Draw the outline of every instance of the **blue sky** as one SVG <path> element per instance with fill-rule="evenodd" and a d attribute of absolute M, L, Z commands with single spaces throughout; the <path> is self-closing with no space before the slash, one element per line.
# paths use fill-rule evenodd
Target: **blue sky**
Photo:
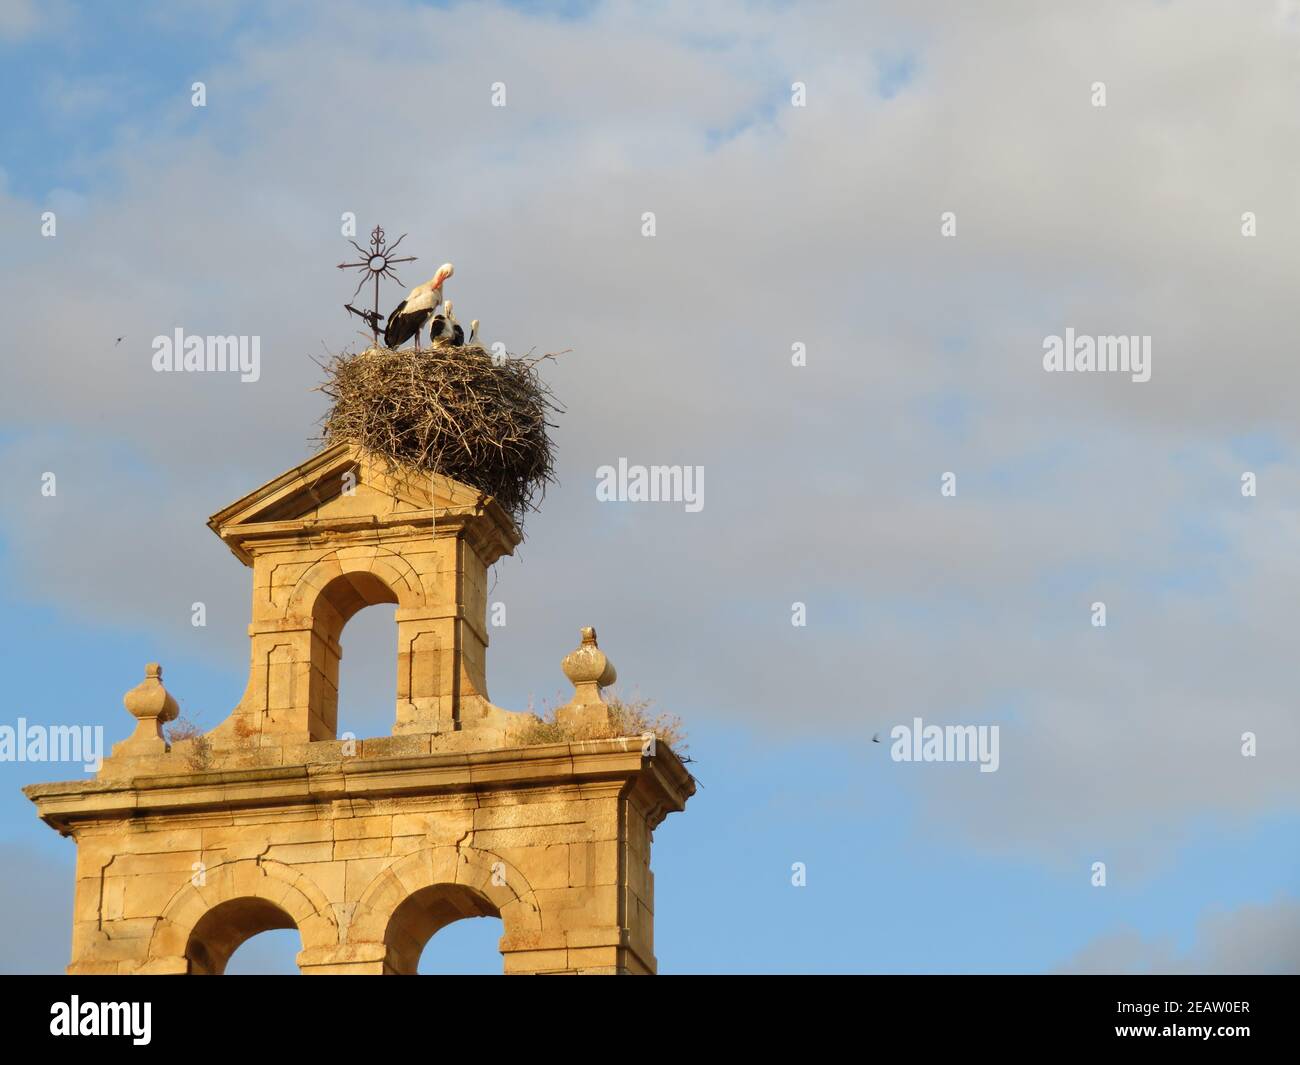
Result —
<path fill-rule="evenodd" d="M 722 5 L 693 17 L 685 5 L 415 5 L 393 2 L 370 14 L 348 3 L 257 5 L 16 6 L 0 22 L 0 226 L 14 254 L 3 268 L 9 322 L 25 322 L 42 343 L 0 371 L 0 452 L 14 477 L 0 516 L 0 635 L 7 694 L 0 721 L 102 723 L 109 744 L 130 730 L 120 697 L 158 659 L 187 716 L 215 726 L 244 690 L 248 573 L 203 526 L 208 514 L 305 457 L 320 405 L 310 353 L 352 340 L 335 271 L 340 210 L 405 231 L 422 264 L 454 257 L 465 297 L 514 348 L 575 349 L 558 363 L 560 483 L 497 578 L 513 619 L 489 652 L 492 699 L 514 710 L 556 696 L 576 626 L 594 622 L 621 675 L 687 722 L 699 792 L 655 834 L 656 948 L 662 972 L 989 972 L 1300 967 L 1300 818 L 1290 612 L 1300 508 L 1289 309 L 1300 216 L 1280 175 L 1300 162 L 1266 102 L 1296 89 L 1293 28 L 1248 4 L 1236 19 L 1208 5 L 1102 5 L 1095 24 L 1063 13 L 999 14 L 976 26 L 894 4 L 833 6 L 816 22 L 783 5 Z M 0 969 L 58 971 L 67 961 L 74 847 L 38 822 L 19 786 L 76 775 L 66 766 L 0 764 L 0 842 L 11 927 Z M 147 337 L 179 322 L 265 336 L 266 374 L 253 389 L 150 375 Z M 706 465 L 709 503 L 700 515 L 594 501 L 590 470 L 623 456 Z M 1151 384 L 1044 376 L 1040 340 L 1065 328 L 1155 336 Z M 870 735 L 916 715 L 937 723 L 1002 723 L 1002 769 L 895 763 Z M 385 608 L 370 608 L 348 626 L 341 722 L 382 735 L 391 698 Z M 425 952 L 424 970 L 495 972 L 498 922 L 482 919 L 445 929 Z M 292 933 L 267 933 L 243 947 L 231 969 L 288 971 Z M 1247 204 L 1268 224 L 1245 250 L 1235 226 Z M 1105 76 L 1113 90 L 1105 115 L 1086 108 L 1089 84 Z M 513 95 L 503 115 L 486 110 L 487 84 L 502 78 Z M 61 500 L 41 509 L 39 473 L 58 469 Z M 210 603 L 210 632 L 187 626 L 191 600 Z M 957 244 L 936 238 L 944 209 L 959 212 Z M 639 216 L 653 206 L 663 238 L 640 240 Z M 1243 766 L 1238 736 L 1260 734 L 1259 760 Z M 807 371 L 788 367 L 791 339 L 808 341 Z M 40 212 L 54 209 L 61 235 L 40 239 Z M 1260 475 L 1259 498 L 1239 496 L 1241 471 Z M 1104 631 L 1086 621 L 1096 598 L 1111 609 Z M 208 82 L 209 107 L 189 106 L 192 81 Z M 791 602 L 808 603 L 809 627 L 789 626 Z M 808 108 L 789 106 L 791 81 L 808 84 Z M 938 494 L 945 470 L 959 472 L 957 499 Z M 1108 861 L 1108 886 L 1090 886 L 1094 860 Z M 807 863 L 807 887 L 791 886 L 793 862 Z"/>
<path fill-rule="evenodd" d="M 1182 840 L 1159 875 L 1129 883 L 1119 877 L 1101 892 L 1076 869 L 1046 870 L 1031 860 L 985 857 L 967 848 L 927 844 L 905 774 L 926 769 L 888 762 L 884 745 L 846 752 L 840 744 L 801 743 L 788 749 L 740 729 L 691 726 L 690 744 L 701 786 L 685 814 L 666 820 L 655 841 L 657 951 L 663 972 L 1036 972 L 1050 970 L 1097 938 L 1122 927 L 1191 952 L 1203 914 L 1293 896 L 1300 868 L 1293 842 L 1300 827 L 1295 814 L 1261 817 L 1245 829 L 1206 818 Z M 130 732 L 103 678 L 150 654 L 151 640 L 142 634 L 81 627 L 28 604 L 6 603 L 2 633 L 15 706 L 27 707 L 29 721 L 67 721 L 64 706 L 104 703 L 110 742 Z M 73 845 L 37 823 L 24 801 L 6 804 L 5 847 L 8 854 L 30 853 L 56 876 L 38 903 L 44 921 L 71 907 Z M 425 971 L 489 973 L 497 970 L 498 920 L 463 921 L 434 937 L 423 958 Z M 244 679 L 241 669 L 217 671 L 198 661 L 171 660 L 166 681 L 176 691 L 211 693 L 217 706 L 235 701 Z M 296 932 L 269 932 L 249 942 L 231 964 L 234 973 L 251 953 L 248 971 L 291 972 Z M 41 971 L 57 971 L 65 951 L 64 928 L 40 929 Z M 50 778 L 49 765 L 4 766 L 10 788 Z M 792 888 L 790 865 L 807 863 L 808 887 Z M 65 663 L 74 658 L 85 666 L 70 676 Z M 10 957 L 5 964 L 21 969 L 23 959 Z M 945 772 L 967 772 L 970 766 L 947 766 Z"/>

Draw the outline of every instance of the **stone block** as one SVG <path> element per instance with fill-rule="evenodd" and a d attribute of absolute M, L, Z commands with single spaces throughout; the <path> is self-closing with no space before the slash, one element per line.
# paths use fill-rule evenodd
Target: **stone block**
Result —
<path fill-rule="evenodd" d="M 372 858 L 389 856 L 392 842 L 386 837 L 372 838 L 346 839 L 337 840 L 333 845 L 333 856 L 335 860 L 340 860 Z"/>
<path fill-rule="evenodd" d="M 390 815 L 339 818 L 333 822 L 334 840 L 379 839 L 386 840 L 392 836 L 393 819 Z"/>
<path fill-rule="evenodd" d="M 346 861 L 344 902 L 358 902 L 373 880 L 389 865 L 395 860 L 390 857 L 386 857 L 350 859 Z"/>
<path fill-rule="evenodd" d="M 293 844 L 272 844 L 264 854 L 267 859 L 290 865 L 302 863 L 315 863 L 329 861 L 335 857 L 335 843 L 327 840 L 318 842 Z"/>

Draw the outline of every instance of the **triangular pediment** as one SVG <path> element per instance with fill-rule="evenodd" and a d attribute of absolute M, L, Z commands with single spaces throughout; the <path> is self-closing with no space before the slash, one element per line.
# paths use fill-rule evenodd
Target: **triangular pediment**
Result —
<path fill-rule="evenodd" d="M 242 559 L 248 560 L 238 543 L 248 534 L 274 526 L 315 526 L 356 519 L 386 522 L 446 512 L 486 511 L 496 522 L 508 527 L 509 538 L 518 543 L 518 533 L 500 507 L 475 488 L 439 475 L 393 466 L 383 458 L 355 444 L 341 443 L 325 449 L 303 463 L 284 472 L 212 516 L 207 523 Z"/>

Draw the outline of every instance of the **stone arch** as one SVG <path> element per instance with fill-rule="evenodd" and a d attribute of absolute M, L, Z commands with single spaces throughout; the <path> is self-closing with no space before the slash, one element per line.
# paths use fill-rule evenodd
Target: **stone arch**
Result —
<path fill-rule="evenodd" d="M 353 546 L 329 552 L 303 573 L 296 583 L 283 612 L 283 621 L 291 625 L 301 625 L 301 646 L 295 649 L 287 645 L 285 653 L 294 667 L 306 666 L 306 718 L 308 735 L 315 740 L 337 737 L 338 691 L 343 629 L 351 618 L 368 605 L 389 604 L 418 612 L 425 602 L 424 588 L 418 572 L 404 557 L 378 546 Z M 401 689 L 400 667 L 397 688 Z"/>
<path fill-rule="evenodd" d="M 195 975 L 223 975 L 233 953 L 249 939 L 265 931 L 279 929 L 298 929 L 293 919 L 281 906 L 256 896 L 245 896 L 220 903 L 205 913 L 191 932 L 185 951 L 188 973 Z"/>
<path fill-rule="evenodd" d="M 439 929 L 464 916 L 500 916 L 505 929 L 502 942 L 526 942 L 541 933 L 540 909 L 534 892 L 519 869 L 490 852 L 447 845 L 414 851 L 387 868 L 369 884 L 355 908 L 349 931 L 349 942 L 374 944 L 383 947 L 385 974 L 414 975 L 422 949 Z"/>
<path fill-rule="evenodd" d="M 316 618 L 322 614 L 322 595 L 332 589 L 334 594 L 325 596 L 325 602 L 342 616 L 343 623 L 363 606 L 379 602 L 394 602 L 405 609 L 425 606 L 425 589 L 419 573 L 407 559 L 385 548 L 359 546 L 338 549 L 322 557 L 298 578 L 283 611 L 283 618 Z M 350 585 L 361 602 L 355 603 L 345 595 Z M 390 594 L 391 598 L 366 598 L 379 593 L 380 586 Z"/>
<path fill-rule="evenodd" d="M 224 863 L 206 870 L 202 886 L 189 881 L 171 897 L 154 929 L 149 946 L 147 966 L 158 970 L 199 974 L 221 974 L 232 952 L 251 936 L 267 929 L 297 927 L 304 951 L 338 944 L 338 925 L 325 894 L 307 875 L 280 862 L 250 858 Z"/>

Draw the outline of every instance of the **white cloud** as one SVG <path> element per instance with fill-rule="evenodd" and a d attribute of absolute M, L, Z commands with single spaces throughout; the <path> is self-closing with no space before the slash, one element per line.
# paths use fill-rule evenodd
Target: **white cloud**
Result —
<path fill-rule="evenodd" d="M 1066 863 L 1098 835 L 1118 850 L 1207 801 L 1240 816 L 1297 803 L 1292 766 L 1300 745 L 1289 676 L 1296 478 L 1271 469 L 1258 500 L 1240 499 L 1235 438 L 1263 430 L 1294 451 L 1293 238 L 1300 222 L 1289 177 L 1300 163 L 1293 46 L 1268 8 L 1114 4 L 1079 9 L 1016 4 L 989 9 L 843 6 L 816 19 L 744 6 L 646 8 L 611 4 L 577 25 L 477 5 L 444 11 L 321 5 L 287 37 L 251 36 L 208 78 L 209 108 L 177 107 L 155 126 L 132 126 L 97 164 L 107 180 L 52 241 L 37 236 L 37 207 L 0 190 L 0 230 L 14 253 L 0 281 L 33 338 L 4 364 L 0 416 L 28 437 L 10 447 L 7 469 L 64 469 L 66 525 L 43 523 L 43 499 L 18 489 L 0 520 L 24 592 L 112 623 L 127 615 L 174 636 L 177 597 L 221 599 L 236 620 L 210 637 L 213 660 L 240 662 L 247 575 L 203 526 L 206 515 L 303 457 L 322 408 L 310 355 L 354 341 L 337 219 L 343 210 L 409 235 L 412 283 L 452 258 L 457 311 L 515 349 L 574 349 L 555 365 L 562 484 L 532 521 L 522 555 L 499 568 L 511 619 L 491 649 L 492 695 L 509 705 L 562 688 L 558 665 L 581 624 L 596 623 L 621 675 L 674 709 L 842 739 L 909 716 L 1004 715 L 1000 773 L 898 777 L 925 797 L 935 827 L 989 848 L 1033 848 Z M 1152 382 L 1050 377 L 1039 370 L 1042 337 L 1069 327 L 1153 335 Z M 620 457 L 707 466 L 704 513 L 595 506 L 593 470 Z M 150 338 L 175 329 L 263 337 L 260 383 L 151 373 Z M 876 97 L 873 55 L 918 53 L 919 75 L 888 103 Z M 944 429 L 930 414 L 943 395 L 965 402 L 966 429 Z M 1183 536 L 1189 513 L 1225 543 L 1221 553 Z M 1111 604 L 1111 627 L 1098 634 L 1086 622 L 1094 596 Z M 1249 727 L 1262 737 L 1258 759 L 1241 759 L 1236 736 Z M 939 499 L 938 475 L 959 471 L 959 499 Z M 793 79 L 809 84 L 808 108 L 784 106 Z M 97 452 L 102 440 L 139 467 L 132 475 Z M 809 602 L 809 629 L 788 625 L 791 601 Z M 938 236 L 942 210 L 958 212 L 958 238 Z M 1108 82 L 1109 107 L 1088 106 L 1092 81 Z M 809 367 L 789 368 L 792 341 L 808 343 Z M 1260 236 L 1239 236 L 1241 211 L 1258 213 Z M 642 211 L 657 212 L 660 236 L 639 236 Z M 509 107 L 489 107 L 495 80 L 507 82 Z M 740 130 L 713 147 L 710 130 Z"/>
<path fill-rule="evenodd" d="M 23 40 L 35 34 L 41 24 L 40 12 L 34 0 L 6 0 L 5 4 L 0 6 L 0 40 L 9 42 Z"/>
<path fill-rule="evenodd" d="M 1136 929 L 1124 928 L 1104 936 L 1087 946 L 1062 967 L 1062 972 L 1092 974 L 1294 974 L 1300 972 L 1300 903 L 1290 899 L 1280 899 L 1272 903 L 1245 906 L 1230 912 L 1212 911 L 1201 918 L 1194 943 L 1183 951 L 1169 938 L 1144 938 Z"/>

